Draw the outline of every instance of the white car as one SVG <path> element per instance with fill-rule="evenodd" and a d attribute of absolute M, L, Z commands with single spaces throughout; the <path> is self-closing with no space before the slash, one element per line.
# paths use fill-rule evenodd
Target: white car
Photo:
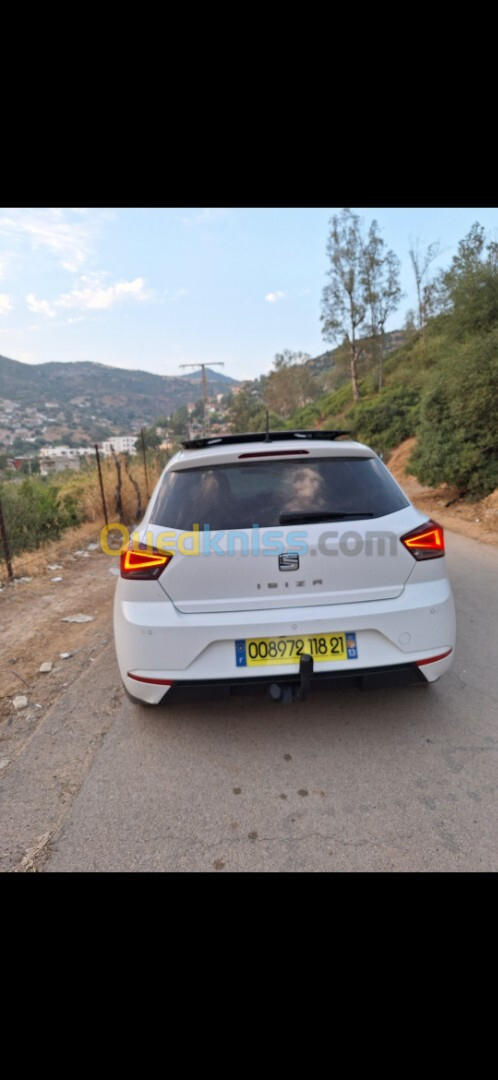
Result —
<path fill-rule="evenodd" d="M 314 430 L 233 435 L 191 440 L 170 460 L 155 489 L 144 518 L 122 555 L 114 609 L 115 641 L 121 675 L 128 695 L 138 703 L 157 704 L 194 696 L 204 698 L 263 690 L 275 699 L 289 700 L 352 678 L 360 688 L 435 681 L 451 667 L 455 644 L 455 609 L 445 563 L 443 528 L 414 508 L 374 451 L 354 441 L 337 440 L 346 433 Z"/>

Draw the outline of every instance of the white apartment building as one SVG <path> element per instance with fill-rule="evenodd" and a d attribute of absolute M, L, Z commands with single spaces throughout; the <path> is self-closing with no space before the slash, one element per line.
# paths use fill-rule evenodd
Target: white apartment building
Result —
<path fill-rule="evenodd" d="M 86 456 L 95 457 L 95 451 L 94 446 L 80 447 L 71 447 L 64 445 L 42 447 L 39 452 L 40 463 L 50 460 L 56 460 L 59 462 L 63 459 L 68 459 L 73 460 Z M 125 436 L 121 437 L 113 437 L 99 444 L 99 450 L 103 456 L 110 456 L 113 449 L 116 454 L 123 453 L 136 454 L 136 449 L 135 444 L 137 440 L 137 436 Z"/>
<path fill-rule="evenodd" d="M 113 437 L 101 443 L 99 447 L 104 455 L 107 456 L 111 454 L 113 449 L 116 454 L 123 453 L 136 454 L 136 448 L 137 436 L 123 436 L 121 437 Z"/>
<path fill-rule="evenodd" d="M 75 458 L 81 455 L 79 448 L 70 447 L 63 445 L 56 446 L 44 447 L 40 449 L 39 457 L 41 459 L 62 458 L 60 457 L 69 458 Z"/>
<path fill-rule="evenodd" d="M 41 462 L 45 459 L 66 458 L 73 459 L 85 456 L 94 456 L 95 452 L 94 447 L 70 447 L 63 445 L 40 448 L 39 455 Z"/>

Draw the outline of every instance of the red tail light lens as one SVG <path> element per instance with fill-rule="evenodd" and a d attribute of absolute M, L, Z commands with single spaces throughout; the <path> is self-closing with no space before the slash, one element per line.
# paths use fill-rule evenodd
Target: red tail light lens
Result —
<path fill-rule="evenodd" d="M 444 556 L 445 552 L 444 539 L 444 532 L 442 527 L 432 520 L 428 520 L 427 522 L 401 537 L 401 541 L 415 559 L 420 560 L 436 558 Z"/>
<path fill-rule="evenodd" d="M 134 550 L 130 549 L 122 553 L 121 558 L 121 577 L 128 579 L 150 580 L 157 579 L 168 564 L 172 560 L 172 555 L 159 552 L 154 549 L 142 550 Z"/>

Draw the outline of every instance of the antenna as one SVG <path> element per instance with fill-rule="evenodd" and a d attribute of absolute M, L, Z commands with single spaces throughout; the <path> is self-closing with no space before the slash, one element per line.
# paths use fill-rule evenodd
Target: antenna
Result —
<path fill-rule="evenodd" d="M 203 394 L 204 406 L 203 436 L 206 437 L 208 433 L 209 420 L 208 419 L 208 399 L 207 386 L 206 367 L 210 368 L 214 366 L 224 366 L 224 362 L 215 362 L 210 364 L 205 363 L 185 364 L 180 365 L 180 368 L 191 368 L 202 369 Z"/>

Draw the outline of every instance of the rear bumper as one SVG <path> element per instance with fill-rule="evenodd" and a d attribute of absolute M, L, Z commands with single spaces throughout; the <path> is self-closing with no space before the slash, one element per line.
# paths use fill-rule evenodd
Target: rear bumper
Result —
<path fill-rule="evenodd" d="M 342 605 L 334 605 L 252 612 L 184 615 L 165 597 L 156 582 L 147 583 L 151 599 L 135 601 L 131 583 L 118 581 L 115 602 L 115 638 L 119 667 L 126 690 L 133 699 L 152 704 L 197 694 L 204 699 L 213 694 L 224 696 L 261 689 L 266 691 L 269 685 L 299 686 L 299 664 L 237 669 L 235 665 L 235 640 L 248 637 L 317 634 L 343 630 L 357 633 L 358 659 L 331 663 L 316 663 L 312 677 L 313 689 L 327 688 L 345 680 L 356 681 L 356 685 L 366 686 L 434 681 L 449 668 L 453 660 L 455 641 L 455 611 L 449 580 L 442 579 L 406 586 L 402 595 L 392 600 Z M 416 663 L 449 651 L 449 655 L 418 668 Z M 152 680 L 170 680 L 172 685 L 166 686 Z"/>
<path fill-rule="evenodd" d="M 268 694 L 278 701 L 304 700 L 310 694 L 342 688 L 356 688 L 362 690 L 399 686 L 427 685 L 427 680 L 416 665 L 407 664 L 381 668 L 361 669 L 351 673 L 345 670 L 334 673 L 313 672 L 308 685 L 304 688 L 298 675 L 272 677 L 268 676 L 261 676 L 249 678 L 197 681 L 186 681 L 174 683 L 164 694 L 159 703 L 177 704 L 182 702 L 220 700 L 251 694 Z"/>

